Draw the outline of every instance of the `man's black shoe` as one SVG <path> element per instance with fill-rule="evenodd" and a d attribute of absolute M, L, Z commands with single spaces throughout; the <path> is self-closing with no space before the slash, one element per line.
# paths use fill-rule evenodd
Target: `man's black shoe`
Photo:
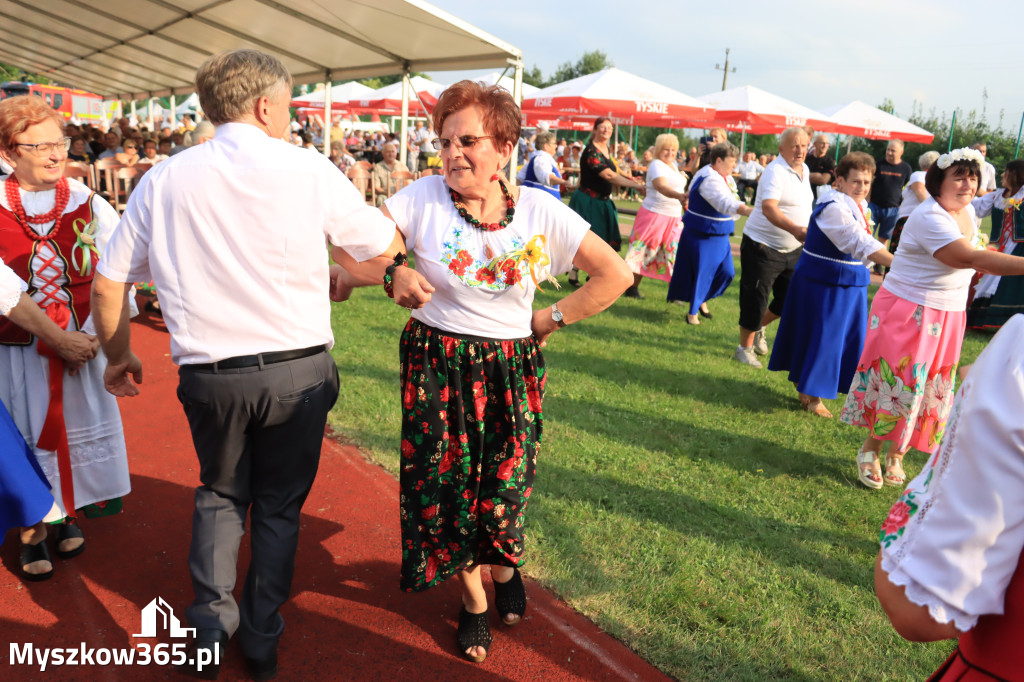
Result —
<path fill-rule="evenodd" d="M 275 652 L 269 658 L 260 660 L 246 657 L 247 668 L 251 679 L 257 682 L 266 682 L 276 677 L 278 673 L 278 660 Z"/>

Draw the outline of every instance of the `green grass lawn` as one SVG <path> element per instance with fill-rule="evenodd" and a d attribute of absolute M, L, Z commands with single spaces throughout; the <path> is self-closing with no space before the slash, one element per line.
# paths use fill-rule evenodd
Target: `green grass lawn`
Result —
<path fill-rule="evenodd" d="M 546 430 L 528 520 L 528 561 L 526 572 L 669 675 L 686 680 L 766 680 L 925 679 L 953 647 L 952 643 L 912 644 L 895 635 L 875 599 L 872 584 L 879 526 L 900 490 L 871 491 L 858 484 L 854 458 L 864 431 L 799 411 L 795 390 L 783 374 L 754 370 L 730 360 L 737 343 L 738 282 L 710 305 L 715 318 L 695 327 L 685 325 L 685 307 L 665 304 L 666 283 L 644 280 L 644 300 L 622 299 L 606 312 L 553 334 L 545 353 L 549 374 L 545 404 Z M 342 376 L 341 396 L 331 415 L 332 425 L 392 472 L 396 472 L 399 434 L 398 337 L 408 315 L 376 287 L 357 291 L 348 303 L 334 305 L 335 354 Z M 964 344 L 963 363 L 972 362 L 990 337 L 969 332 Z M 905 467 L 912 478 L 925 463 L 926 455 L 911 450 Z M 540 292 L 535 306 L 547 306 L 573 290 Z M 842 397 L 825 404 L 838 416 Z"/>

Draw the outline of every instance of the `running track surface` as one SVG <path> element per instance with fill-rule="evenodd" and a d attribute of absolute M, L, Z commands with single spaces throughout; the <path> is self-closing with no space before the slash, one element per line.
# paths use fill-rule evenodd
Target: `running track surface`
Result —
<path fill-rule="evenodd" d="M 406 594 L 398 589 L 399 564 L 398 485 L 393 476 L 365 459 L 356 449 L 325 438 L 318 477 L 305 506 L 292 597 L 281 610 L 287 624 L 280 646 L 280 680 L 660 680 L 669 679 L 534 582 L 526 579 L 529 607 L 524 621 L 507 629 L 491 611 L 491 626 L 495 638 L 486 662 L 474 665 L 456 654 L 455 639 L 460 594 L 455 580 L 420 594 Z M 156 639 L 139 639 L 141 609 L 159 596 L 181 617 L 192 596 L 187 567 L 194 487 L 199 473 L 187 426 L 175 393 L 178 368 L 170 361 L 167 331 L 159 319 L 143 312 L 132 324 L 133 346 L 145 366 L 141 397 L 120 400 L 134 489 L 125 499 L 123 514 L 102 519 L 82 519 L 88 550 L 67 562 L 55 557 L 55 577 L 40 584 L 19 579 L 17 531 L 9 532 L 3 542 L 0 580 L 0 678 L 22 680 L 187 680 L 167 666 L 61 666 L 39 671 L 38 666 L 12 665 L 10 644 L 74 648 L 128 648 L 143 642 L 150 644 L 184 642 L 161 631 Z M 219 680 L 248 680 L 241 652 L 230 642 Z M 247 564 L 248 541 L 242 540 L 237 596 Z"/>

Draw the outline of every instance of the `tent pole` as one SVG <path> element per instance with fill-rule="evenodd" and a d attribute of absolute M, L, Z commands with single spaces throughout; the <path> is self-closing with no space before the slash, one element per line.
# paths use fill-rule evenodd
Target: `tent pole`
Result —
<path fill-rule="evenodd" d="M 130 104 L 130 118 L 132 125 L 136 125 L 137 121 L 136 101 L 133 99 Z"/>
<path fill-rule="evenodd" d="M 323 131 L 322 135 L 323 153 L 326 157 L 330 155 L 331 135 L 331 130 L 333 118 L 332 113 L 332 73 L 330 69 L 325 70 L 324 114 Z"/>
<path fill-rule="evenodd" d="M 953 139 L 955 130 L 956 118 L 956 110 L 954 110 L 951 123 L 948 143 L 947 152 L 951 151 L 953 144 Z"/>
<path fill-rule="evenodd" d="M 151 93 L 147 101 L 147 117 L 148 115 L 147 124 L 151 131 L 153 128 L 153 120 L 154 116 L 153 105 L 153 98 Z"/>
<path fill-rule="evenodd" d="M 176 95 L 172 92 L 170 96 L 170 126 L 173 130 L 176 124 Z"/>
<path fill-rule="evenodd" d="M 521 59 L 518 59 L 513 62 L 514 67 L 513 88 L 513 98 L 517 105 L 521 105 L 523 98 L 522 86 L 523 84 L 523 63 Z M 517 140 L 512 149 L 509 164 L 509 181 L 513 182 L 516 176 L 518 167 L 518 142 Z"/>
<path fill-rule="evenodd" d="M 745 152 L 746 130 L 744 128 L 741 132 L 741 141 L 740 154 L 741 158 L 744 156 Z"/>
<path fill-rule="evenodd" d="M 409 67 L 406 63 L 402 78 L 402 99 L 401 114 L 400 137 L 400 163 L 404 166 L 408 167 L 408 143 L 407 134 L 408 129 L 409 95 L 410 86 L 409 77 Z"/>
<path fill-rule="evenodd" d="M 839 159 L 840 136 L 837 132 L 835 147 L 835 162 L 838 163 Z"/>
<path fill-rule="evenodd" d="M 1014 156 L 1014 160 L 1018 157 L 1021 141 L 1021 133 L 1024 132 L 1024 114 L 1022 114 L 1021 124 L 1020 124 Z"/>

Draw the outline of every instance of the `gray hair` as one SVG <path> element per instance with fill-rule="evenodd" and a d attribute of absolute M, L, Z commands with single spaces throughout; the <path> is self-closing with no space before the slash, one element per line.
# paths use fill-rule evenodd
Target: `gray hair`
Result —
<path fill-rule="evenodd" d="M 710 151 L 709 162 L 713 165 L 717 160 L 725 158 L 736 158 L 739 154 L 739 150 L 734 144 L 727 142 L 714 145 Z"/>
<path fill-rule="evenodd" d="M 257 99 L 264 96 L 271 97 L 291 87 L 291 77 L 284 65 L 276 58 L 266 53 L 251 49 L 239 49 L 218 54 L 206 60 L 197 71 L 195 83 L 201 106 L 210 122 L 219 124 L 240 120 L 250 114 Z"/>
<path fill-rule="evenodd" d="M 397 153 L 398 147 L 397 143 L 393 142 L 387 142 L 381 147 L 382 151 L 388 149 L 389 147 L 394 149 Z"/>
<path fill-rule="evenodd" d="M 535 148 L 539 149 L 540 148 L 555 141 L 556 135 L 550 131 L 544 130 L 536 134 L 534 142 Z"/>
<path fill-rule="evenodd" d="M 792 137 L 798 134 L 802 135 L 806 138 L 808 138 L 806 130 L 801 127 L 789 127 L 780 134 L 779 143 L 780 147 L 785 146 Z"/>
<path fill-rule="evenodd" d="M 191 135 L 193 143 L 198 143 L 201 138 L 212 138 L 215 134 L 215 126 L 207 120 L 204 120 L 197 124 Z"/>
<path fill-rule="evenodd" d="M 901 150 L 905 149 L 904 148 L 904 144 L 901 140 L 897 139 L 891 139 L 886 147 L 893 146 L 897 147 Z"/>
<path fill-rule="evenodd" d="M 919 164 L 919 169 L 922 171 L 926 171 L 940 156 L 939 152 L 932 150 L 933 151 L 928 151 L 919 156 L 918 160 Z"/>

